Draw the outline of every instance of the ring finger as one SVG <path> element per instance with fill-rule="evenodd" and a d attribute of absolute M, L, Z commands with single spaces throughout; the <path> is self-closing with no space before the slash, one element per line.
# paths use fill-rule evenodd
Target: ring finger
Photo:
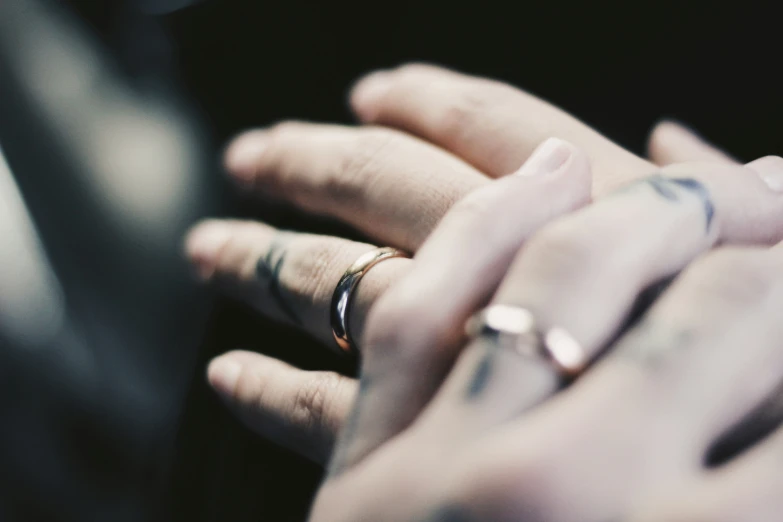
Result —
<path fill-rule="evenodd" d="M 259 222 L 221 220 L 210 220 L 200 224 L 189 234 L 186 245 L 189 257 L 197 261 L 201 278 L 214 284 L 235 297 L 245 301 L 267 317 L 299 328 L 328 345 L 336 348 L 330 326 L 330 303 L 335 286 L 346 269 L 360 256 L 374 249 L 373 245 L 333 237 L 279 230 Z M 379 295 L 410 266 L 410 259 L 394 258 L 379 264 L 363 278 L 354 295 L 349 321 L 355 337 L 362 331 L 366 312 Z"/>
<path fill-rule="evenodd" d="M 761 181 L 765 175 L 749 176 L 734 166 L 703 166 L 691 165 L 665 169 L 662 176 L 653 176 L 549 226 L 531 240 L 517 258 L 492 303 L 522 308 L 531 312 L 548 354 L 561 372 L 578 371 L 608 343 L 623 323 L 639 293 L 647 286 L 676 272 L 717 240 L 763 242 L 782 234 L 783 196 Z M 533 378 L 531 374 L 554 371 L 549 364 L 531 364 L 529 358 L 481 338 L 475 341 L 444 390 L 443 401 L 467 406 L 481 398 L 482 405 L 496 397 L 497 413 L 487 415 L 487 423 L 507 418 L 539 401 L 553 391 L 549 381 Z M 463 414 L 458 406 L 458 416 L 479 429 L 481 423 Z M 442 409 L 433 403 L 433 411 L 455 415 L 453 406 Z M 747 212 L 747 201 L 755 201 L 753 211 Z M 484 407 L 475 409 L 485 415 L 490 410 Z"/>

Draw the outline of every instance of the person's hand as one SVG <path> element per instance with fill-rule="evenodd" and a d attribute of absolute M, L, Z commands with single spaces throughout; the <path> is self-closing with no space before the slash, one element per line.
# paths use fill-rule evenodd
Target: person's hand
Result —
<path fill-rule="evenodd" d="M 617 184 L 653 171 L 653 165 L 631 154 L 557 108 L 509 86 L 428 66 L 412 65 L 364 79 L 354 89 L 351 103 L 362 121 L 393 126 L 350 127 L 288 123 L 242 135 L 227 149 L 226 166 L 236 182 L 263 196 L 295 205 L 307 213 L 331 217 L 350 225 L 378 245 L 398 247 L 413 254 L 455 201 L 495 178 L 517 170 L 533 148 L 553 134 L 565 136 L 584 146 L 597 166 L 595 192 L 599 194 Z M 334 237 L 283 232 L 261 223 L 212 220 L 195 227 L 187 241 L 187 252 L 202 277 L 250 303 L 265 315 L 302 329 L 330 346 L 334 346 L 328 317 L 331 293 L 344 270 L 372 245 Z M 355 381 L 329 373 L 304 373 L 273 359 L 249 352 L 232 352 L 214 361 L 209 370 L 210 382 L 244 420 L 258 431 L 321 461 L 328 456 L 336 429 L 341 424 L 356 388 Z M 350 319 L 353 337 L 361 340 L 366 311 L 385 288 L 411 267 L 411 260 L 394 259 L 375 267 L 359 285 Z M 389 89 L 382 94 L 380 78 L 384 77 Z"/>
<path fill-rule="evenodd" d="M 627 522 L 775 522 L 779 521 L 783 512 L 783 475 L 780 470 L 780 456 L 783 452 L 783 428 L 779 428 L 744 454 L 724 466 L 699 473 L 690 480 L 683 481 L 682 486 L 668 495 L 663 495 L 637 509 L 635 514 L 627 518 Z"/>
<path fill-rule="evenodd" d="M 268 131 L 255 131 L 239 137 L 227 152 L 227 167 L 237 181 L 267 196 L 290 202 L 310 212 L 331 216 L 349 223 L 380 244 L 403 247 L 413 253 L 454 202 L 492 178 L 511 171 L 527 157 L 530 149 L 551 134 L 567 136 L 587 149 L 598 166 L 594 191 L 599 195 L 618 183 L 652 172 L 655 166 L 625 151 L 555 107 L 508 86 L 426 66 L 411 66 L 369 77 L 357 85 L 351 98 L 357 113 L 365 121 L 397 126 L 420 135 L 421 140 L 394 129 L 370 127 L 355 128 L 288 123 Z M 332 346 L 327 310 L 333 287 L 346 267 L 372 246 L 331 237 L 283 233 L 260 223 L 209 221 L 196 228 L 188 239 L 188 252 L 202 276 L 250 302 L 264 314 L 300 327 Z M 357 388 L 355 381 L 329 372 L 304 372 L 260 354 L 236 350 L 215 360 L 209 369 L 210 382 L 246 423 L 262 434 L 320 461 L 327 457 Z M 378 266 L 361 282 L 351 318 L 354 338 L 361 338 L 366 311 L 385 288 L 410 266 L 409 260 L 397 259 Z M 693 147 L 694 140 L 672 140 L 669 133 L 654 132 L 650 157 L 670 161 L 673 156 L 699 158 L 703 147 Z M 469 135 L 469 128 L 483 130 Z"/>
<path fill-rule="evenodd" d="M 625 518 L 706 474 L 707 455 L 721 436 L 752 412 L 783 381 L 782 324 L 777 317 L 783 303 L 783 249 L 724 247 L 706 254 L 715 244 L 745 243 L 772 244 L 783 238 L 783 159 L 765 158 L 744 166 L 709 164 L 673 165 L 544 227 L 515 255 L 502 247 L 524 240 L 526 228 L 502 203 L 529 193 L 530 187 L 501 180 L 483 190 L 471 218 L 447 217 L 421 249 L 416 268 L 380 298 L 368 320 L 360 394 L 312 513 L 313 522 L 365 520 L 470 520 L 601 521 Z M 559 389 L 560 371 L 537 350 L 518 350 L 517 339 L 479 335 L 462 351 L 462 343 L 443 334 L 454 332 L 510 265 L 490 305 L 530 312 L 551 353 L 593 361 L 608 343 L 610 353 L 553 401 L 542 402 Z M 615 341 L 640 293 L 651 284 L 677 273 L 697 258 L 642 318 Z M 476 252 L 474 262 L 453 272 L 451 258 L 467 251 Z M 580 162 L 565 163 L 560 176 L 577 174 Z M 508 235 L 499 243 L 496 222 L 506 222 Z"/>

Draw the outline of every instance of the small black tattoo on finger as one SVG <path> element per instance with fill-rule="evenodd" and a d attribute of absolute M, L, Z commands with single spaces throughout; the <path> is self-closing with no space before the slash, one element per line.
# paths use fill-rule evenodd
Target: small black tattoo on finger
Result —
<path fill-rule="evenodd" d="M 479 340 L 482 344 L 483 354 L 475 369 L 466 391 L 466 396 L 469 400 L 473 400 L 480 396 L 487 386 L 492 374 L 499 347 L 496 339 L 489 338 Z"/>
<path fill-rule="evenodd" d="M 709 231 L 711 225 L 715 214 L 715 207 L 708 189 L 700 181 L 690 178 L 667 178 L 661 175 L 653 175 L 642 181 L 652 187 L 654 191 L 669 201 L 681 201 L 676 189 L 683 188 L 695 195 L 701 200 L 704 210 L 707 231 Z"/>
<path fill-rule="evenodd" d="M 284 265 L 287 252 L 285 248 L 286 242 L 282 236 L 282 234 L 278 234 L 272 242 L 269 247 L 266 255 L 258 260 L 256 267 L 256 272 L 260 281 L 266 281 L 267 285 L 267 290 L 274 300 L 278 307 L 289 320 L 297 326 L 301 326 L 302 322 L 292 306 L 287 302 L 284 296 L 280 277 L 282 269 Z"/>

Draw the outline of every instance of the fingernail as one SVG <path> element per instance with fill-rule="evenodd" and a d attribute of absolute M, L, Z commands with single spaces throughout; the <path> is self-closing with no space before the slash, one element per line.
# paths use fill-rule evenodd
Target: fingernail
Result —
<path fill-rule="evenodd" d="M 207 378 L 210 385 L 214 390 L 225 397 L 230 398 L 234 396 L 238 379 L 242 369 L 240 364 L 232 360 L 217 358 L 210 363 L 207 373 Z"/>
<path fill-rule="evenodd" d="M 263 155 L 267 147 L 267 140 L 265 131 L 258 130 L 245 133 L 236 138 L 229 146 L 225 155 L 225 167 L 235 180 L 244 185 L 250 184 L 261 163 Z"/>
<path fill-rule="evenodd" d="M 552 173 L 561 168 L 569 159 L 573 155 L 574 147 L 569 143 L 563 140 L 556 138 L 549 138 L 536 148 L 536 149 L 524 164 L 515 174 L 521 176 L 534 176 Z"/>
<path fill-rule="evenodd" d="M 214 271 L 217 255 L 230 236 L 230 229 L 226 224 L 219 221 L 208 221 L 198 225 L 189 232 L 185 241 L 185 249 L 187 257 L 196 265 L 197 275 L 203 279 L 208 279 Z"/>
<path fill-rule="evenodd" d="M 747 164 L 746 167 L 756 172 L 759 176 L 772 191 L 777 192 L 783 192 L 783 158 L 776 156 L 768 156 L 754 161 Z"/>
<path fill-rule="evenodd" d="M 379 110 L 377 106 L 378 102 L 382 99 L 391 86 L 390 75 L 387 71 L 380 71 L 371 74 L 359 81 L 352 91 L 351 100 L 354 109 L 361 118 L 366 121 L 372 120 L 376 118 Z"/>

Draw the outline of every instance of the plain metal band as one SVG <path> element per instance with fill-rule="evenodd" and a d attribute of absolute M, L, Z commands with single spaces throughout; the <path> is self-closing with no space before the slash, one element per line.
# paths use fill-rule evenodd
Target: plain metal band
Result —
<path fill-rule="evenodd" d="M 539 331 L 533 314 L 525 308 L 509 305 L 495 304 L 487 307 L 470 318 L 466 324 L 466 333 L 473 338 L 484 336 L 498 339 L 506 337 L 521 355 L 534 358 L 541 357 L 549 361 L 561 376 L 572 378 L 582 373 L 588 364 L 588 357 L 581 345 L 564 329 L 555 327 L 543 332 Z"/>
<path fill-rule="evenodd" d="M 361 256 L 347 269 L 336 286 L 332 298 L 330 314 L 332 331 L 336 343 L 343 352 L 351 354 L 357 351 L 350 334 L 349 322 L 353 293 L 364 275 L 373 267 L 386 259 L 408 257 L 405 253 L 397 249 L 389 247 L 375 249 Z"/>

